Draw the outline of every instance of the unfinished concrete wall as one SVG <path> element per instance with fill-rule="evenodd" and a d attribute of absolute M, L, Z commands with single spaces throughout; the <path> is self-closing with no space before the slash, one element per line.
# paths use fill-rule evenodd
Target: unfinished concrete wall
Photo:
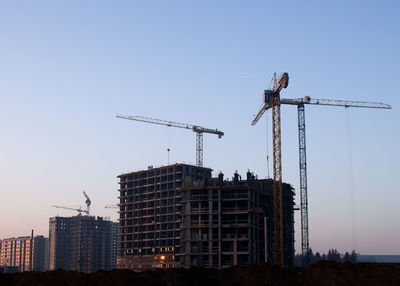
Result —
<path fill-rule="evenodd" d="M 180 225 L 182 208 L 181 204 L 182 196 L 180 189 L 184 186 L 186 177 L 190 182 L 202 182 L 206 180 L 211 180 L 211 169 L 183 164 L 176 164 L 157 168 L 151 168 L 147 170 L 129 173 L 120 175 L 120 191 L 119 244 L 117 267 L 138 270 L 143 270 L 153 268 L 162 268 L 177 267 L 181 264 L 176 256 L 180 251 L 181 245 L 180 241 L 181 229 Z"/>
<path fill-rule="evenodd" d="M 267 260 L 271 263 L 273 252 L 273 221 L 272 180 L 257 180 L 252 174 L 248 174 L 246 181 L 241 179 L 239 175 L 235 174 L 231 181 L 223 181 L 222 177 L 214 179 L 212 183 L 199 186 L 192 185 L 182 189 L 183 195 L 182 205 L 183 209 L 182 216 L 182 250 L 179 255 L 182 265 L 186 267 L 199 266 L 221 268 L 229 267 L 233 265 L 265 262 L 265 251 L 267 247 Z M 284 249 L 286 265 L 292 265 L 294 253 L 294 245 L 293 194 L 291 185 L 283 184 L 284 198 L 283 202 L 284 212 Z M 266 216 L 267 241 L 265 241 L 264 216 Z"/>

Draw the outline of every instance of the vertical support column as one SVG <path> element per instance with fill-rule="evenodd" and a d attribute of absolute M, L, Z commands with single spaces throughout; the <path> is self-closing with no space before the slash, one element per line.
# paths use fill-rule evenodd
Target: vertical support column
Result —
<path fill-rule="evenodd" d="M 218 249 L 218 268 L 221 269 L 222 269 L 222 225 L 221 221 L 222 217 L 222 201 L 221 203 L 222 198 L 222 194 L 223 182 L 222 183 L 218 189 Z"/>
<path fill-rule="evenodd" d="M 267 237 L 267 217 L 265 213 L 264 213 L 263 217 L 264 225 L 264 255 L 265 263 L 268 263 L 268 249 L 267 240 L 268 242 Z"/>
<path fill-rule="evenodd" d="M 203 167 L 203 133 L 201 132 L 196 132 L 196 165 L 200 167 Z"/>
<path fill-rule="evenodd" d="M 31 232 L 30 245 L 29 252 L 30 250 L 29 255 L 29 271 L 33 271 L 33 265 L 34 267 L 33 263 L 34 255 L 33 256 L 34 252 L 33 253 L 34 249 L 34 231 L 32 228 Z M 25 262 L 25 257 L 24 260 Z"/>
<path fill-rule="evenodd" d="M 159 178 L 161 183 L 161 170 L 159 170 L 160 174 L 158 176 L 156 169 L 154 172 L 154 183 L 153 187 L 154 199 L 152 200 L 154 205 L 153 208 L 153 223 L 154 227 L 153 234 L 154 239 L 153 240 L 153 245 L 154 251 L 152 252 L 154 257 L 158 254 L 157 247 L 157 241 L 159 238 L 157 239 L 157 234 L 156 236 L 157 231 L 156 226 L 156 218 L 157 216 L 156 211 L 157 201 L 160 201 L 160 198 L 157 199 L 157 192 L 161 191 L 157 189 L 157 178 Z M 174 205 L 174 240 L 175 238 L 175 218 L 176 208 L 174 203 Z M 175 250 L 175 240 L 174 242 L 174 252 Z M 134 191 L 131 192 L 134 194 Z M 169 150 L 168 153 L 169 155 Z M 175 189 L 174 192 L 175 194 Z"/>
<path fill-rule="evenodd" d="M 193 238 L 192 238 L 191 234 L 193 226 L 192 224 L 191 217 L 191 206 L 190 204 L 191 190 L 188 190 L 183 192 L 182 203 L 182 207 L 183 205 L 184 209 L 182 209 L 183 214 L 183 226 L 184 232 L 185 232 L 183 236 L 184 238 L 182 247 L 184 250 L 184 267 L 188 268 L 191 267 L 191 243 Z"/>
<path fill-rule="evenodd" d="M 308 205 L 307 182 L 307 176 L 306 153 L 306 145 L 305 122 L 305 108 L 303 104 L 298 105 L 298 124 L 299 146 L 299 159 L 300 181 L 300 186 L 301 208 L 301 225 L 302 247 L 302 263 L 305 267 L 309 262 L 308 252 L 309 248 L 308 218 Z"/>
<path fill-rule="evenodd" d="M 275 264 L 282 266 L 284 265 L 283 240 L 283 228 L 282 205 L 282 184 L 281 151 L 281 133 L 280 110 L 280 97 L 278 93 L 274 98 L 272 102 L 272 113 L 273 121 L 272 119 L 273 129 L 273 167 L 274 179 L 273 183 L 274 227 L 274 256 L 273 260 Z"/>
<path fill-rule="evenodd" d="M 208 234 L 208 250 L 209 262 L 208 267 L 212 268 L 213 266 L 213 255 L 212 257 L 213 251 L 213 235 L 213 215 L 212 217 L 213 211 L 213 189 L 209 189 L 208 192 L 208 221 L 209 225 Z"/>
<path fill-rule="evenodd" d="M 237 235 L 236 232 L 234 236 L 233 247 L 233 264 L 234 266 L 237 265 Z"/>
<path fill-rule="evenodd" d="M 248 212 L 247 220 L 248 230 L 248 247 L 249 251 L 248 260 L 249 264 L 254 264 L 260 262 L 256 260 L 256 256 L 253 254 L 255 253 L 253 245 L 253 233 L 254 223 L 253 214 L 251 211 L 252 207 L 252 203 L 251 192 L 247 192 L 247 207 L 249 211 Z"/>

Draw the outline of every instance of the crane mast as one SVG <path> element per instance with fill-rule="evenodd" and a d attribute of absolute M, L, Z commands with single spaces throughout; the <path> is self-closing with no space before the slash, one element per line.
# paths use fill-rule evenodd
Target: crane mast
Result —
<path fill-rule="evenodd" d="M 136 116 L 116 115 L 117 119 L 118 118 L 137 121 L 154 124 L 185 129 L 191 130 L 196 133 L 196 165 L 202 168 L 203 164 L 203 133 L 216 134 L 220 139 L 224 134 L 224 132 L 214 129 L 205 128 L 197 125 L 193 125 L 185 123 L 181 123 L 172 121 L 163 120 L 152 118 L 140 116 Z"/>
<path fill-rule="evenodd" d="M 283 218 L 282 195 L 282 178 L 281 155 L 281 132 L 280 109 L 280 92 L 282 88 L 287 88 L 289 79 L 288 73 L 284 73 L 280 78 L 279 82 L 277 82 L 276 73 L 274 75 L 274 86 L 273 90 L 266 90 L 264 93 L 265 98 L 264 99 L 265 103 L 253 120 L 251 125 L 255 125 L 267 109 L 272 108 L 273 152 L 273 174 L 274 178 L 273 183 L 273 191 L 274 233 L 273 256 L 273 262 L 278 265 L 284 266 L 283 235 Z"/>
<path fill-rule="evenodd" d="M 309 242 L 308 207 L 308 199 L 307 176 L 306 146 L 306 138 L 305 119 L 304 104 L 298 104 L 298 126 L 299 148 L 299 167 L 300 189 L 300 195 L 301 229 L 302 253 L 302 263 L 304 267 L 308 264 L 308 260 Z"/>

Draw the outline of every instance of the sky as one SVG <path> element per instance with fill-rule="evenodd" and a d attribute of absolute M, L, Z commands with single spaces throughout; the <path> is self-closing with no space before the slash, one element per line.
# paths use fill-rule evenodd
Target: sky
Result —
<path fill-rule="evenodd" d="M 168 164 L 167 148 L 171 148 L 169 162 L 195 163 L 195 133 L 185 130 L 114 118 L 116 114 L 138 115 L 217 128 L 225 133 L 223 139 L 211 134 L 204 134 L 204 165 L 213 169 L 214 176 L 221 171 L 230 179 L 236 169 L 243 177 L 248 169 L 264 179 L 272 172 L 272 161 L 267 168 L 267 155 L 272 158 L 271 112 L 266 112 L 256 126 L 251 126 L 251 121 L 262 105 L 263 90 L 268 88 L 274 73 L 289 72 L 289 86 L 280 93 L 285 98 L 303 97 L 381 102 L 391 104 L 392 110 L 305 106 L 306 125 L 310 246 L 314 251 L 327 252 L 331 247 L 343 252 L 355 249 L 362 254 L 400 254 L 400 225 L 399 148 L 400 134 L 399 95 L 396 83 L 400 74 L 399 1 L 100 1 L 0 1 L 0 238 L 29 235 L 31 231 L 48 236 L 48 217 L 75 215 L 73 211 L 57 209 L 51 206 L 85 207 L 84 189 L 92 200 L 91 214 L 117 219 L 117 211 L 103 206 L 117 203 L 119 174 Z M 282 178 L 296 189 L 296 204 L 300 206 L 299 193 L 297 111 L 294 106 L 282 106 Z M 296 251 L 301 252 L 300 217 L 298 210 L 295 215 Z"/>

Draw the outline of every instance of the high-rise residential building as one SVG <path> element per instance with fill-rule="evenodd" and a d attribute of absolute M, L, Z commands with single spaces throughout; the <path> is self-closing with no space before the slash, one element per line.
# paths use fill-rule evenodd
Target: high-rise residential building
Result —
<path fill-rule="evenodd" d="M 155 268 L 185 267 L 198 266 L 221 268 L 239 264 L 255 263 L 272 259 L 273 227 L 272 192 L 272 180 L 258 180 L 250 172 L 247 179 L 243 181 L 237 173 L 231 181 L 224 181 L 221 177 L 212 179 L 211 174 L 212 169 L 184 164 L 176 164 L 167 166 L 119 175 L 120 183 L 120 214 L 119 245 L 117 267 L 136 270 L 143 270 Z M 285 265 L 291 265 L 294 253 L 293 191 L 289 184 L 283 184 L 284 234 Z M 264 228 L 264 216 L 266 224 Z"/>
<path fill-rule="evenodd" d="M 49 269 L 48 266 L 48 254 L 49 240 L 48 238 L 41 235 L 42 236 L 38 236 L 34 237 L 34 251 L 33 258 L 34 256 L 33 265 L 33 270 L 36 271 L 46 271 Z"/>
<path fill-rule="evenodd" d="M 120 191 L 119 244 L 117 267 L 138 270 L 142 270 L 160 267 L 176 267 L 181 265 L 176 254 L 180 252 L 181 244 L 181 207 L 182 194 L 180 190 L 184 184 L 185 177 L 195 180 L 202 180 L 211 179 L 211 169 L 182 164 L 176 164 L 158 168 L 151 167 L 147 170 L 123 174 L 119 176 Z M 162 264 L 158 263 L 161 258 Z"/>
<path fill-rule="evenodd" d="M 99 270 L 111 270 L 114 253 L 113 246 L 113 235 L 114 223 L 101 217 L 87 216 L 78 215 L 71 217 L 53 217 L 49 219 L 49 269 L 52 270 L 60 268 L 66 270 L 71 270 L 85 272 L 91 272 Z"/>
<path fill-rule="evenodd" d="M 210 182 L 205 181 L 199 182 L 186 180 L 185 187 L 180 190 L 183 194 L 182 203 L 182 220 L 181 251 L 177 255 L 182 266 L 187 267 L 201 266 L 205 267 L 224 268 L 236 265 L 264 262 L 269 263 L 273 261 L 273 222 L 274 218 L 273 211 L 273 181 L 269 179 L 257 180 L 252 173 L 248 172 L 246 179 L 242 180 L 239 174 L 235 173 L 232 180 L 224 180 L 222 173 Z M 295 250 L 294 245 L 294 204 L 292 187 L 288 184 L 283 183 L 282 201 L 283 213 L 283 241 L 284 265 L 292 267 Z"/>
<path fill-rule="evenodd" d="M 14 238 L 9 238 L 0 240 L 0 266 L 18 267 L 19 272 L 28 271 L 46 271 L 46 261 L 47 245 L 48 239 L 43 236 L 33 236 L 33 230 L 31 236 L 27 236 Z"/>

